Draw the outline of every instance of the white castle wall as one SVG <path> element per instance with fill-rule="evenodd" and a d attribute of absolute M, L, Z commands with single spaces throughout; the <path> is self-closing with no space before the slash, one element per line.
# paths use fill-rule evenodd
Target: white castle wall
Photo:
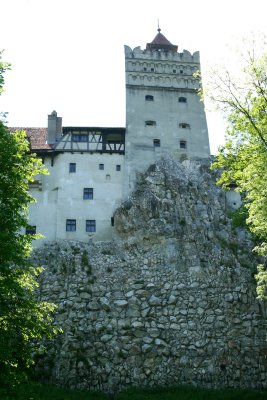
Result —
<path fill-rule="evenodd" d="M 126 199 L 134 188 L 137 172 L 142 172 L 159 158 L 170 155 L 178 160 L 200 158 L 208 158 L 210 154 L 207 125 L 204 107 L 197 93 L 198 82 L 193 75 L 200 67 L 198 51 L 192 55 L 186 50 L 181 53 L 141 50 L 139 46 L 133 50 L 125 45 L 126 91 L 126 119 L 125 156 L 112 151 L 112 154 L 100 154 L 98 146 L 103 146 L 100 142 L 90 142 L 90 150 L 87 143 L 74 143 L 69 135 L 59 135 L 56 127 L 61 125 L 61 120 L 54 111 L 49 120 L 49 143 L 55 143 L 54 163 L 51 167 L 51 157 L 46 157 L 45 162 L 51 175 L 41 177 L 41 182 L 31 186 L 32 195 L 37 199 L 37 203 L 30 206 L 30 223 L 46 238 L 34 244 L 41 246 L 44 240 L 70 239 L 86 242 L 92 238 L 97 241 L 111 239 L 113 234 L 111 220 L 114 210 L 118 207 L 122 200 Z M 96 221 L 96 233 L 85 232 L 85 221 L 88 219 Z M 83 200 L 83 188 L 94 188 L 94 200 Z M 76 219 L 76 231 L 66 232 L 66 219 Z M 77 173 L 69 173 L 69 165 L 72 161 L 77 164 Z M 153 96 L 153 101 L 147 101 L 145 95 Z M 155 121 L 155 126 L 147 125 L 146 121 Z M 99 170 L 99 163 L 105 164 L 104 170 Z M 121 171 L 116 171 L 116 165 L 121 165 Z M 161 146 L 155 146 L 154 140 L 158 141 Z M 186 102 L 179 102 L 180 97 L 184 98 Z M 185 145 L 181 147 L 181 140 Z"/>
<path fill-rule="evenodd" d="M 36 226 L 38 231 L 44 235 L 46 240 L 64 239 L 77 240 L 88 242 L 91 237 L 97 240 L 105 240 L 111 237 L 113 229 L 111 225 L 111 219 L 113 212 L 121 202 L 122 194 L 122 181 L 124 165 L 124 157 L 120 155 L 79 153 L 65 153 L 57 155 L 54 161 L 54 166 L 51 166 L 51 159 L 47 157 L 45 163 L 49 171 L 49 175 L 42 176 L 41 187 L 35 187 L 30 190 L 32 194 L 38 202 L 30 205 L 30 224 Z M 85 231 L 86 219 L 91 220 L 96 220 L 96 233 L 89 233 Z M 72 232 L 66 231 L 66 219 L 76 219 L 76 231 Z M 83 200 L 83 188 L 93 188 L 94 196 L 92 200 Z M 69 173 L 69 163 L 76 163 L 76 173 Z M 104 170 L 99 169 L 99 163 L 104 164 Z M 121 171 L 116 171 L 116 165 L 121 165 Z M 44 239 L 36 242 L 38 246 L 42 245 Z"/>

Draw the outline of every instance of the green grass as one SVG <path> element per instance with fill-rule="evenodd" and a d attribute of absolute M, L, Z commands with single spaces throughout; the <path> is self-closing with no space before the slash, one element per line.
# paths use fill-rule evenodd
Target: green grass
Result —
<path fill-rule="evenodd" d="M 0 388 L 0 400 L 107 400 L 110 398 L 104 394 L 91 392 L 63 389 L 50 385 L 43 385 L 36 383 L 21 385 L 12 393 L 8 394 Z"/>
<path fill-rule="evenodd" d="M 42 385 L 35 383 L 33 384 L 21 385 L 14 393 L 7 395 L 0 389 L 0 400 L 267 400 L 267 391 L 242 390 L 234 389 L 222 389 L 218 390 L 195 388 L 191 387 L 161 388 L 150 390 L 132 389 L 124 391 L 114 396 L 91 392 L 62 389 L 49 385 Z"/>
<path fill-rule="evenodd" d="M 166 388 L 161 388 L 150 390 L 130 390 L 123 392 L 116 397 L 116 400 L 184 400 L 267 400 L 267 391 L 240 390 L 236 389 L 222 389 L 218 390 L 212 389 L 206 389 L 190 387 L 175 387 L 177 388 L 164 389 Z"/>

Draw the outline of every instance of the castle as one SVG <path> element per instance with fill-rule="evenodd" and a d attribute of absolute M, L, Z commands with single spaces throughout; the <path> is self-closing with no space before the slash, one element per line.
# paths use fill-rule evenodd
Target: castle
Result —
<path fill-rule="evenodd" d="M 38 202 L 30 205 L 28 233 L 41 232 L 46 238 L 39 241 L 39 245 L 45 240 L 51 241 L 59 239 L 76 240 L 87 242 L 91 237 L 95 240 L 107 240 L 112 237 L 114 221 L 113 212 L 133 190 L 137 172 L 143 171 L 161 157 L 171 155 L 179 160 L 209 158 L 210 154 L 208 134 L 204 105 L 200 100 L 197 91 L 199 83 L 194 74 L 200 67 L 199 53 L 190 54 L 188 51 L 178 52 L 178 46 L 172 44 L 159 30 L 152 42 L 147 44 L 145 49 L 125 47 L 126 95 L 126 128 L 80 127 L 62 127 L 62 120 L 55 111 L 48 115 L 48 128 L 24 128 L 30 140 L 31 148 L 43 161 L 50 174 L 38 176 L 29 189 Z"/>

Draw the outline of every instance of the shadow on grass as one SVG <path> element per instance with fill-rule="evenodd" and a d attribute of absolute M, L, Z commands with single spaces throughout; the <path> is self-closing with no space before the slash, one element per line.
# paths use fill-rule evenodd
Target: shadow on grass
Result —
<path fill-rule="evenodd" d="M 151 390 L 147 389 L 142 390 L 133 388 L 122 392 L 116 395 L 109 395 L 101 393 L 64 389 L 49 385 L 42 385 L 38 383 L 22 384 L 12 392 L 6 393 L 0 387 L 0 400 L 267 400 L 267 391 L 254 390 L 228 389 L 208 389 L 189 387 L 157 388 Z"/>

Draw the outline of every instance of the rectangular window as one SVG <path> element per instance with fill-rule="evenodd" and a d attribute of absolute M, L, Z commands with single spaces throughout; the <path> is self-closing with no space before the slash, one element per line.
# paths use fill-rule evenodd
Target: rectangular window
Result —
<path fill-rule="evenodd" d="M 104 164 L 99 164 L 99 170 L 104 170 Z"/>
<path fill-rule="evenodd" d="M 86 220 L 86 232 L 96 232 L 96 220 Z"/>
<path fill-rule="evenodd" d="M 88 142 L 88 134 L 74 134 L 73 132 L 72 137 L 72 141 L 75 142 Z"/>
<path fill-rule="evenodd" d="M 116 165 L 116 171 L 121 171 L 121 165 Z"/>
<path fill-rule="evenodd" d="M 146 122 L 145 120 L 145 126 L 156 126 L 156 121 L 151 120 L 147 120 Z"/>
<path fill-rule="evenodd" d="M 189 129 L 190 127 L 191 126 L 187 123 L 180 123 L 179 126 L 179 128 L 185 129 Z"/>
<path fill-rule="evenodd" d="M 186 149 L 187 147 L 187 142 L 183 140 L 181 140 L 180 143 L 180 148 L 182 149 Z"/>
<path fill-rule="evenodd" d="M 114 224 L 114 217 L 111 217 L 111 225 L 113 228 Z"/>
<path fill-rule="evenodd" d="M 83 199 L 88 199 L 86 200 L 90 199 L 89 200 L 93 199 L 93 188 L 84 188 L 83 191 Z"/>
<path fill-rule="evenodd" d="M 76 163 L 69 163 L 69 173 L 75 173 L 76 171 Z"/>
<path fill-rule="evenodd" d="M 30 226 L 30 225 L 26 227 L 25 232 L 27 234 L 32 235 L 36 234 L 36 226 Z"/>
<path fill-rule="evenodd" d="M 67 219 L 66 222 L 66 231 L 76 231 L 76 219 Z"/>
<path fill-rule="evenodd" d="M 160 140 L 158 139 L 154 139 L 153 141 L 154 147 L 160 147 Z"/>

